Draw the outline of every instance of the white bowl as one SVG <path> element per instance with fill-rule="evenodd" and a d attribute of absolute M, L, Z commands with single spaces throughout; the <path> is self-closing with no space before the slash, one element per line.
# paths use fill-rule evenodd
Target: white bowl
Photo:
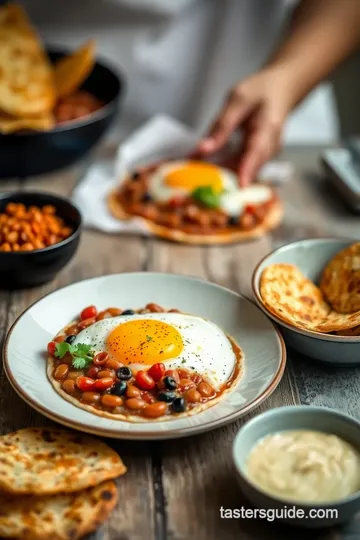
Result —
<path fill-rule="evenodd" d="M 360 451 L 360 423 L 349 416 L 328 408 L 304 406 L 287 406 L 273 409 L 257 416 L 245 424 L 238 433 L 233 444 L 233 459 L 239 484 L 244 494 L 255 507 L 271 513 L 276 511 L 280 521 L 293 525 L 309 528 L 326 527 L 345 522 L 353 518 L 356 513 L 360 511 L 360 490 L 354 494 L 335 502 L 327 504 L 302 504 L 281 500 L 263 491 L 248 478 L 246 467 L 246 461 L 251 451 L 258 442 L 266 436 L 280 431 L 307 430 L 317 431 L 334 434 L 347 441 Z M 306 517 L 302 517 L 298 514 L 293 518 L 290 514 L 287 518 L 280 515 L 285 508 L 303 512 Z M 309 510 L 319 511 L 314 517 L 309 517 Z"/>
<path fill-rule="evenodd" d="M 265 314 L 278 324 L 285 339 L 286 344 L 299 352 L 320 362 L 341 366 L 355 366 L 360 365 L 360 336 L 354 337 L 340 336 L 311 331 L 295 327 L 283 321 L 269 311 L 263 303 L 260 292 L 260 281 L 263 270 L 270 265 L 280 263 L 292 264 L 298 267 L 304 275 L 317 284 L 322 271 L 330 259 L 341 250 L 355 242 L 355 240 L 330 238 L 318 238 L 297 241 L 276 249 L 261 260 L 253 274 L 252 287 L 256 302 Z"/>
<path fill-rule="evenodd" d="M 279 383 L 285 368 L 286 354 L 283 340 L 271 321 L 252 303 L 243 297 L 222 287 L 198 279 L 176 275 L 151 273 L 126 273 L 100 277 L 83 281 L 53 292 L 36 303 L 23 313 L 10 329 L 4 345 L 4 364 L 7 377 L 14 388 L 27 403 L 43 414 L 64 425 L 99 435 L 117 438 L 142 439 L 161 439 L 181 437 L 213 429 L 236 419 L 255 407 L 267 398 Z M 125 308 L 140 308 L 151 302 L 158 303 L 168 309 L 173 308 L 211 320 L 237 341 L 244 353 L 244 372 L 239 382 L 221 401 L 205 411 L 190 416 L 164 420 L 150 421 L 143 420 L 135 423 L 99 417 L 76 406 L 61 397 L 53 388 L 46 376 L 45 353 L 47 343 L 87 305 L 94 304 L 101 310 L 110 306 Z"/>

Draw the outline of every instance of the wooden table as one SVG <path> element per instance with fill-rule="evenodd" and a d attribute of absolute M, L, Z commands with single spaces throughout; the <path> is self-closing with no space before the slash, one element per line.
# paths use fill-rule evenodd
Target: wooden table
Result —
<path fill-rule="evenodd" d="M 220 519 L 220 508 L 239 508 L 247 504 L 237 486 L 231 464 L 231 445 L 236 432 L 249 417 L 207 434 L 172 442 L 136 443 L 121 441 L 110 441 L 122 457 L 128 468 L 128 473 L 119 480 L 120 501 L 110 520 L 92 538 L 108 540 L 233 540 L 294 540 L 306 538 L 310 540 L 358 540 L 360 536 L 360 518 L 340 530 L 306 532 L 269 523 L 265 521 Z M 104 235 L 93 231 L 84 231 L 78 254 L 68 267 L 62 271 L 54 282 L 33 290 L 0 293 L 0 334 L 3 338 L 14 319 L 30 304 L 50 291 L 79 280 L 108 273 L 147 270 L 179 273 L 202 277 L 248 295 L 251 272 L 257 261 L 274 247 L 300 238 L 331 235 L 359 237 L 360 217 L 349 213 L 335 194 L 317 174 L 319 151 L 287 150 L 285 157 L 292 160 L 298 169 L 295 177 L 280 188 L 286 204 L 285 223 L 271 236 L 252 243 L 230 247 L 192 247 L 170 244 L 159 240 L 134 237 Z M 286 372 L 277 390 L 253 415 L 269 408 L 299 403 L 330 406 L 360 418 L 360 369 L 333 369 L 321 366 L 290 351 Z M 32 425 L 50 425 L 49 421 L 31 409 L 13 392 L 2 371 L 1 376 L 0 428 L 2 433 Z M 0 184 L 3 189 L 42 190 L 69 195 L 79 174 L 79 167 L 74 170 L 36 179 L 22 181 L 12 180 Z"/>

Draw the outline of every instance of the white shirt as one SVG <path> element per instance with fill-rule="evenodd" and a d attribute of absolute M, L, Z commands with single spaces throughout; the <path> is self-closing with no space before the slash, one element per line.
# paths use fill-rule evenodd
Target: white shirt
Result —
<path fill-rule="evenodd" d="M 128 89 L 119 128 L 126 134 L 154 114 L 161 112 L 171 115 L 201 131 L 209 124 L 218 110 L 224 97 L 233 83 L 259 69 L 274 46 L 288 14 L 290 3 L 294 0 L 50 0 L 22 0 L 23 4 L 47 43 L 74 48 L 90 37 L 97 39 L 98 53 L 123 71 L 128 81 Z M 322 84 L 290 118 L 285 131 L 285 142 L 325 143 L 333 141 L 337 136 L 336 114 L 330 87 Z"/>

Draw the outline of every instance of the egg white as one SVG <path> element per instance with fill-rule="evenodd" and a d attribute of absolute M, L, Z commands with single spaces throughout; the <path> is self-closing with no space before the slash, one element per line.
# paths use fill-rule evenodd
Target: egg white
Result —
<path fill-rule="evenodd" d="M 272 191 L 270 187 L 263 185 L 254 185 L 240 188 L 236 174 L 232 171 L 222 167 L 216 166 L 220 175 L 222 183 L 223 191 L 220 196 L 219 209 L 229 216 L 240 216 L 247 205 L 257 205 L 262 204 L 268 201 L 272 198 Z M 186 188 L 177 187 L 173 187 L 166 185 L 166 176 L 173 171 L 190 164 L 186 160 L 173 162 L 159 166 L 149 177 L 148 191 L 153 200 L 159 202 L 167 202 L 173 198 L 179 196 L 186 196 L 193 191 Z"/>
<path fill-rule="evenodd" d="M 161 165 L 149 176 L 148 192 L 155 201 L 160 202 L 166 202 L 177 196 L 184 196 L 189 195 L 193 189 L 189 189 L 180 187 L 174 187 L 166 185 L 166 176 L 173 171 L 186 166 L 191 162 L 185 161 L 177 161 Z M 217 166 L 218 171 L 221 178 L 223 189 L 229 193 L 238 189 L 238 184 L 236 176 L 232 171 Z"/>
<path fill-rule="evenodd" d="M 219 390 L 230 378 L 235 368 L 236 362 L 236 356 L 229 340 L 222 330 L 213 323 L 200 318 L 188 315 L 175 313 L 152 313 L 139 315 L 119 316 L 98 321 L 78 334 L 73 344 L 84 343 L 92 346 L 92 350 L 98 352 L 106 350 L 106 340 L 111 331 L 117 326 L 135 319 L 153 319 L 167 323 L 176 329 L 182 336 L 183 346 L 182 352 L 179 356 L 163 361 L 167 369 L 185 368 L 196 371 L 210 383 L 215 390 Z M 127 364 L 134 370 L 151 368 L 149 364 Z"/>

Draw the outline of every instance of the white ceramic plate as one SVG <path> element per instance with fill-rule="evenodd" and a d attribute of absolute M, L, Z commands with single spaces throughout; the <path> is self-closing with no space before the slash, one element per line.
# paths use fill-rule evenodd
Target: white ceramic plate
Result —
<path fill-rule="evenodd" d="M 156 273 L 131 273 L 105 276 L 79 282 L 49 294 L 26 310 L 17 320 L 9 331 L 4 346 L 4 364 L 7 377 L 18 394 L 31 406 L 46 416 L 62 424 L 83 431 L 103 436 L 131 439 L 164 439 L 181 437 L 206 431 L 223 425 L 236 419 L 258 405 L 268 397 L 280 382 L 286 364 L 286 352 L 282 338 L 272 323 L 253 303 L 238 294 L 219 286 L 198 279 L 176 275 Z M 218 403 L 207 410 L 189 417 L 163 421 L 134 423 L 103 418 L 76 407 L 56 393 L 46 376 L 45 353 L 47 343 L 87 305 L 95 304 L 100 310 L 110 306 L 126 308 L 139 308 L 150 302 L 155 302 L 169 309 L 174 308 L 211 320 L 237 341 L 244 353 L 244 372 L 237 386 Z"/>

